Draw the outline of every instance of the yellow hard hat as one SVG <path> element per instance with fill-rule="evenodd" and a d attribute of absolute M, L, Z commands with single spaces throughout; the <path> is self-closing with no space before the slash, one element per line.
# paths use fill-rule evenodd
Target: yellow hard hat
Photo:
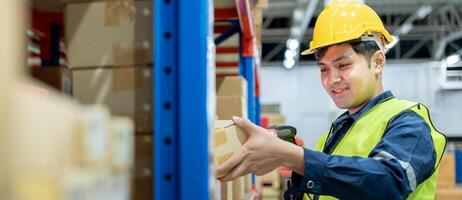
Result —
<path fill-rule="evenodd" d="M 324 8 L 324 9 L 320 14 L 316 22 L 313 33 L 313 38 L 308 49 L 302 52 L 301 55 L 305 55 L 313 53 L 320 48 L 335 44 L 352 40 L 359 39 L 364 35 L 372 36 L 378 33 L 381 35 L 380 39 L 383 46 L 384 46 L 392 41 L 392 37 L 385 28 L 380 18 L 371 8 L 364 4 L 355 0 L 335 0 Z"/>

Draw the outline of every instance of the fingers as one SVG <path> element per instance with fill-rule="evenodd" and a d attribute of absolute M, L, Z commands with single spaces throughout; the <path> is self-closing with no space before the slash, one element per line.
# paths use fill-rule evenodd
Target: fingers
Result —
<path fill-rule="evenodd" d="M 256 132 L 261 130 L 262 128 L 249 121 L 248 119 L 242 118 L 235 116 L 233 116 L 232 119 L 235 125 L 236 125 L 242 128 L 246 132 L 249 134 L 252 134 Z"/>
<path fill-rule="evenodd" d="M 230 158 L 216 168 L 215 172 L 217 172 L 214 174 L 222 174 L 233 170 L 236 166 L 237 165 L 242 162 L 243 158 L 245 157 L 245 153 L 243 151 L 242 153 L 242 148 L 241 148 L 235 152 Z M 221 177 L 220 180 L 225 179 L 228 175 L 224 176 L 226 177 Z"/>
<path fill-rule="evenodd" d="M 296 145 L 303 147 L 304 146 L 304 142 L 299 136 L 295 136 L 294 138 Z"/>
<path fill-rule="evenodd" d="M 251 173 L 250 168 L 249 168 L 245 165 L 241 163 L 235 167 L 225 176 L 219 179 L 220 181 L 225 182 L 233 180 L 241 176 Z"/>

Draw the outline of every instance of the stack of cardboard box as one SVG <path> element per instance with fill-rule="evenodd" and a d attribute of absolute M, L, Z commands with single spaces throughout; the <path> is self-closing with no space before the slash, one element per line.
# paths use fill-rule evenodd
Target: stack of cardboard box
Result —
<path fill-rule="evenodd" d="M 455 156 L 453 152 L 445 152 L 441 161 L 439 170 L 438 175 L 437 184 L 436 199 L 443 200 L 462 199 L 462 188 L 455 185 L 456 181 L 455 178 L 456 174 L 455 165 Z"/>
<path fill-rule="evenodd" d="M 254 6 L 252 10 L 253 14 L 254 32 L 256 39 L 257 44 L 261 44 L 261 34 L 263 18 L 263 10 L 267 9 L 268 7 L 268 0 L 258 0 Z"/>
<path fill-rule="evenodd" d="M 259 182 L 263 184 L 263 198 L 266 199 L 281 199 L 283 194 L 284 186 L 280 183 L 284 180 L 283 179 L 277 169 L 257 178 L 259 179 Z M 266 119 L 261 122 L 265 121 L 266 125 L 266 126 L 277 125 L 283 125 L 285 122 L 285 117 L 277 113 L 263 113 L 262 115 L 262 119 Z"/>
<path fill-rule="evenodd" d="M 67 3 L 64 10 L 65 22 L 65 31 L 68 48 L 68 65 L 72 72 L 73 97 L 85 104 L 102 104 L 108 107 L 112 114 L 130 117 L 135 123 L 135 166 L 133 174 L 133 199 L 153 199 L 153 140 L 152 136 L 153 128 L 153 43 L 153 17 L 154 13 L 152 0 L 61 0 Z"/>
<path fill-rule="evenodd" d="M 15 87 L 13 92 L 6 93 L 1 104 L 5 106 L 1 115 L 8 116 L 8 123 L 1 127 L 1 131 L 7 135 L 8 145 L 8 156 L 4 157 L 9 176 L 5 178 L 9 187 L 9 199 L 36 199 L 40 200 L 77 199 L 128 199 L 130 194 L 130 174 L 133 163 L 133 122 L 127 118 L 111 118 L 108 111 L 104 107 L 94 106 L 81 106 L 52 92 L 45 93 L 37 92 L 42 90 L 32 90 L 36 86 L 25 83 Z"/>
<path fill-rule="evenodd" d="M 153 20 L 152 1 L 95 1 L 86 3 L 72 3 L 67 5 L 65 11 L 65 23 L 66 37 L 68 44 L 68 54 L 69 66 L 72 70 L 73 78 L 73 87 L 74 97 L 83 103 L 92 104 L 96 103 L 108 106 L 112 113 L 118 115 L 125 115 L 134 119 L 136 132 L 152 132 L 152 66 L 153 62 L 152 55 L 152 34 Z"/>
<path fill-rule="evenodd" d="M 215 132 L 213 136 L 214 140 L 213 145 L 213 161 L 215 165 L 219 165 L 223 163 L 232 156 L 234 152 L 238 150 L 241 146 L 247 139 L 246 135 L 241 128 L 235 126 L 231 120 L 216 120 L 215 123 Z M 221 187 L 221 199 L 242 199 L 244 192 L 244 181 L 242 177 L 241 177 L 236 180 L 232 182 L 226 183 L 222 183 L 220 187 Z M 217 175 L 217 177 L 221 177 L 227 175 L 229 171 Z"/>
<path fill-rule="evenodd" d="M 110 118 L 108 111 L 102 107 L 92 107 L 82 106 L 71 100 L 63 97 L 47 86 L 27 78 L 22 70 L 25 66 L 24 41 L 25 26 L 27 15 L 25 11 L 29 1 L 20 1 L 8 0 L 0 2 L 0 20 L 4 30 L 1 35 L 0 40 L 2 75 L 0 82 L 0 155 L 2 162 L 0 169 L 0 199 L 17 200 L 27 199 L 42 200 L 83 199 L 128 199 L 130 187 L 129 175 L 133 163 L 132 158 L 133 124 L 129 118 Z"/>
<path fill-rule="evenodd" d="M 218 78 L 216 82 L 217 96 L 217 116 L 219 120 L 215 120 L 215 130 L 213 146 L 214 161 L 216 165 L 220 164 L 227 160 L 246 141 L 247 137 L 245 133 L 231 121 L 232 116 L 237 116 L 247 118 L 247 82 L 243 77 L 237 76 L 225 76 L 227 77 Z M 229 199 L 246 199 L 251 192 L 250 175 L 241 177 L 229 183 L 224 183 L 220 184 L 221 198 L 222 200 Z M 218 175 L 219 177 L 225 175 L 227 173 Z"/>
<path fill-rule="evenodd" d="M 247 81 L 243 77 L 239 76 L 225 76 L 227 77 L 217 78 L 216 83 L 217 93 L 217 113 L 218 119 L 223 120 L 230 120 L 232 116 L 238 116 L 242 117 L 247 118 Z"/>

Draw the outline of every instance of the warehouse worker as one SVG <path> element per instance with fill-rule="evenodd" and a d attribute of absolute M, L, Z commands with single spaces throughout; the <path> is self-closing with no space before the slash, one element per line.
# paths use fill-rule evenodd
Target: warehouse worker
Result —
<path fill-rule="evenodd" d="M 384 46 L 393 39 L 385 29 L 380 19 L 372 9 L 360 2 L 349 0 L 333 2 L 322 11 L 316 22 L 310 48 L 301 54 L 315 53 L 320 71 L 322 85 L 337 106 L 347 110 L 334 121 L 329 131 L 320 138 L 314 150 L 303 148 L 278 139 L 266 130 L 242 118 L 233 117 L 234 123 L 244 129 L 248 136 L 248 141 L 228 160 L 216 168 L 217 173 L 232 169 L 230 173 L 219 180 L 228 181 L 252 172 L 261 175 L 269 172 L 280 166 L 293 170 L 291 185 L 285 194 L 285 198 L 296 199 L 434 199 L 438 167 L 446 144 L 445 136 L 435 130 L 430 120 L 427 108 L 421 104 L 395 98 L 390 91 L 384 91 L 382 84 L 382 73 L 385 63 Z"/>

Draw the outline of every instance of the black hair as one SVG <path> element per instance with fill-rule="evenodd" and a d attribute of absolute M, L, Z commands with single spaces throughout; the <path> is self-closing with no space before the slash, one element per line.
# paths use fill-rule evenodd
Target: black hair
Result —
<path fill-rule="evenodd" d="M 368 62 L 371 58 L 374 53 L 380 49 L 376 42 L 372 41 L 352 41 L 354 42 L 349 42 L 339 43 L 342 44 L 349 44 L 357 54 L 361 54 L 365 57 Z M 324 56 L 329 46 L 325 47 L 323 47 L 317 50 L 315 54 L 317 60 Z"/>

